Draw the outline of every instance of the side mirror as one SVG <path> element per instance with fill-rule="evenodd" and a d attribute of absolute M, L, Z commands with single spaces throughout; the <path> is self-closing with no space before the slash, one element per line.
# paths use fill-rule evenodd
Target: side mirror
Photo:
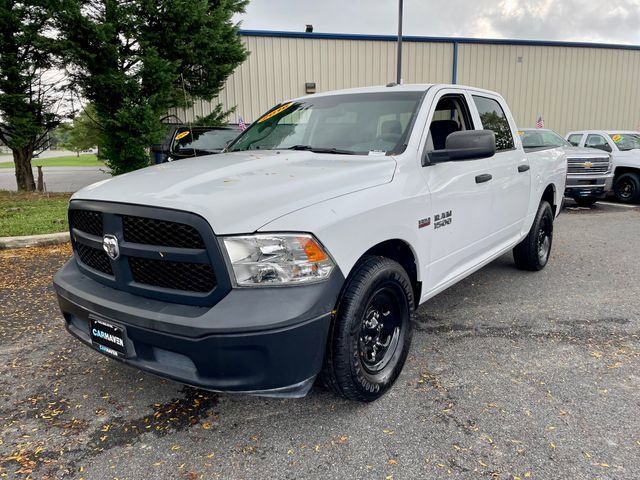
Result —
<path fill-rule="evenodd" d="M 495 132 L 488 130 L 469 130 L 451 133 L 446 139 L 445 149 L 428 152 L 425 159 L 427 164 L 433 164 L 451 161 L 473 160 L 492 157 L 496 153 L 495 136 Z"/>

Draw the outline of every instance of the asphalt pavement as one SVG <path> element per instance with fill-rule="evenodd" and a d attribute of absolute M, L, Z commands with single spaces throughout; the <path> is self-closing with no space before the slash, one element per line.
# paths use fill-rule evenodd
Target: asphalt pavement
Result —
<path fill-rule="evenodd" d="M 90 184 L 106 179 L 111 178 L 111 175 L 105 167 L 43 167 L 43 176 L 46 190 L 52 192 L 74 192 Z M 13 191 L 17 190 L 17 186 L 15 177 L 15 173 L 13 169 L 4 168 L 0 170 L 0 190 L 9 190 Z M 37 181 L 37 169 L 34 168 L 34 177 Z"/>
<path fill-rule="evenodd" d="M 557 220 L 551 263 L 540 273 L 516 271 L 508 254 L 423 305 L 416 314 L 414 339 L 409 359 L 395 387 L 379 401 L 365 405 L 340 400 L 317 385 L 305 399 L 287 400 L 216 394 L 188 388 L 135 370 L 104 357 L 77 342 L 65 332 L 49 281 L 70 253 L 67 246 L 0 252 L 0 478 L 153 479 L 355 478 L 360 479 L 475 478 L 500 479 L 638 479 L 640 468 L 640 272 L 637 255 L 640 245 L 640 210 L 599 204 L 592 210 L 568 209 Z"/>

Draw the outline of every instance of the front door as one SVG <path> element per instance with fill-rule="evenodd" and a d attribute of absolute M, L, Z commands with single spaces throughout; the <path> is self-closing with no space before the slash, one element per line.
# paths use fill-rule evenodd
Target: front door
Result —
<path fill-rule="evenodd" d="M 429 291 L 435 290 L 451 282 L 475 264 L 485 248 L 485 243 L 488 232 L 487 223 L 491 202 L 491 182 L 484 181 L 490 165 L 486 159 L 478 160 L 456 161 L 427 165 L 422 168 L 422 174 L 430 192 L 432 206 L 431 210 L 430 241 L 430 262 L 427 270 Z M 447 136 L 454 132 L 473 129 L 473 125 L 468 95 L 457 90 L 442 89 L 436 96 L 429 115 L 428 129 L 423 149 L 423 156 L 431 151 L 444 149 Z"/>

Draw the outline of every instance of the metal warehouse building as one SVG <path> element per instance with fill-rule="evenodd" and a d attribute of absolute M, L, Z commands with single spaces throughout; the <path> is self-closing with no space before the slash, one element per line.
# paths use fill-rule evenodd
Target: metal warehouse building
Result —
<path fill-rule="evenodd" d="M 534 127 L 538 115 L 542 115 L 546 126 L 563 134 L 574 129 L 640 129 L 640 46 L 558 42 L 404 36 L 403 41 L 403 82 L 408 83 L 458 83 L 498 91 L 507 99 L 519 127 Z M 250 123 L 278 102 L 303 95 L 315 85 L 316 91 L 385 84 L 394 81 L 396 65 L 396 36 L 254 31 L 242 31 L 241 36 L 251 55 L 228 80 L 225 87 L 213 104 L 219 102 L 226 108 L 237 107 L 229 121 L 235 122 L 240 117 Z M 184 122 L 211 112 L 212 103 L 198 100 L 192 110 L 175 112 Z"/>

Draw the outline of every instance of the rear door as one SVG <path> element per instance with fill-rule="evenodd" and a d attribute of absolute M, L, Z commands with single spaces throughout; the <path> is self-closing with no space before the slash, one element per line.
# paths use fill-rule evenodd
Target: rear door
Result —
<path fill-rule="evenodd" d="M 489 166 L 486 159 L 454 161 L 423 166 L 421 171 L 429 190 L 432 204 L 431 212 L 420 226 L 429 228 L 430 247 L 425 244 L 424 248 L 429 250 L 428 284 L 434 290 L 454 279 L 478 263 L 478 259 L 486 249 L 485 241 L 488 234 L 488 219 L 490 215 L 491 199 L 491 182 L 482 182 L 482 176 L 487 174 Z M 423 136 L 422 159 L 428 152 L 444 149 L 447 136 L 457 131 L 474 129 L 470 106 L 471 99 L 466 92 L 459 89 L 442 89 L 436 94 L 429 113 L 427 127 Z"/>
<path fill-rule="evenodd" d="M 488 159 L 492 197 L 490 207 L 490 218 L 488 222 L 489 233 L 488 244 L 490 250 L 500 249 L 512 242 L 519 237 L 529 208 L 531 185 L 531 170 L 528 159 L 517 138 L 513 120 L 509 111 L 500 97 L 483 92 L 471 92 L 474 106 L 475 121 L 477 128 L 494 131 L 496 138 L 496 154 Z"/>

